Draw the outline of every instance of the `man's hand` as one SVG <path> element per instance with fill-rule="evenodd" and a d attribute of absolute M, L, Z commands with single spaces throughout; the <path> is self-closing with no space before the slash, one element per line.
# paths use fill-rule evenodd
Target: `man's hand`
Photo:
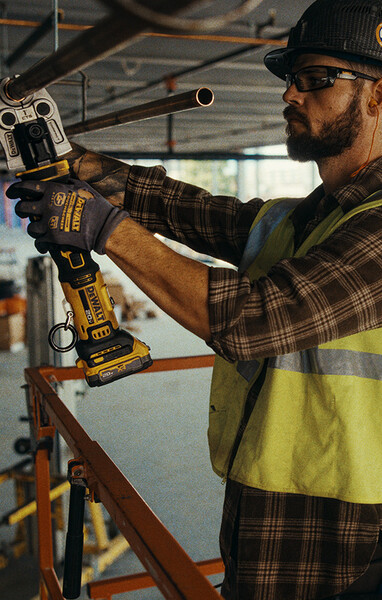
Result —
<path fill-rule="evenodd" d="M 100 254 L 104 254 L 106 241 L 119 223 L 127 217 L 128 213 L 113 206 L 87 183 L 77 180 L 71 180 L 66 184 L 56 182 L 34 181 L 21 181 L 10 186 L 6 192 L 8 197 L 13 199 L 20 198 L 15 208 L 16 214 L 22 218 L 28 217 L 32 220 L 27 229 L 30 236 L 36 239 L 35 245 L 38 251 L 42 253 L 47 252 L 49 244 L 74 247 L 89 251 L 94 250 Z"/>

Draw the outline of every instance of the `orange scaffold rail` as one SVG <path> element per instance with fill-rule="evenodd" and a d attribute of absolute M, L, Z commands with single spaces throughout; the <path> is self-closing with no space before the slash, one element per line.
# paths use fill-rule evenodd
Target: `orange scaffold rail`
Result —
<path fill-rule="evenodd" d="M 165 598 L 173 600 L 215 600 L 221 597 L 205 576 L 223 572 L 222 560 L 216 559 L 194 563 L 98 443 L 91 439 L 61 400 L 52 386 L 55 382 L 83 378 L 83 372 L 75 367 L 41 367 L 24 369 L 29 391 L 29 414 L 32 420 L 36 447 L 35 458 L 37 521 L 39 540 L 40 600 L 65 600 L 53 565 L 52 515 L 49 495 L 50 487 L 49 457 L 56 429 L 59 432 L 75 456 L 81 458 L 89 491 L 101 501 L 120 531 L 148 572 L 97 581 L 88 584 L 89 599 L 111 600 L 112 595 L 156 585 Z M 141 374 L 170 370 L 208 367 L 213 365 L 213 355 L 156 360 L 153 365 Z"/>

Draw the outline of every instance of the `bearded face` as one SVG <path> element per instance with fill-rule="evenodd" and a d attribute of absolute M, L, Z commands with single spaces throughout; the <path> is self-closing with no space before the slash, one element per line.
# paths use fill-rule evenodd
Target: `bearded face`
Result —
<path fill-rule="evenodd" d="M 288 137 L 286 142 L 288 153 L 291 159 L 302 162 L 313 161 L 317 161 L 321 159 L 340 155 L 345 150 L 351 148 L 359 133 L 362 123 L 362 116 L 359 102 L 361 91 L 357 90 L 345 111 L 340 115 L 324 121 L 321 126 L 320 132 L 313 135 L 309 118 L 301 113 L 298 108 L 290 105 L 284 109 L 284 117 L 289 121 L 286 130 Z M 299 121 L 303 126 L 296 129 L 291 121 Z"/>

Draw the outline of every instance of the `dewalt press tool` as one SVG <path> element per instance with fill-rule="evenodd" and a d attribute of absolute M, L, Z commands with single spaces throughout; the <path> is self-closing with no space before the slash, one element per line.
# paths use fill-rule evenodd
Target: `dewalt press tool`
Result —
<path fill-rule="evenodd" d="M 152 364 L 149 347 L 126 331 L 120 328 L 113 307 L 113 301 L 110 297 L 98 264 L 92 258 L 90 252 L 51 244 L 48 251 L 58 268 L 59 277 L 65 297 L 71 308 L 67 313 L 66 322 L 53 327 L 49 335 L 49 342 L 55 350 L 63 352 L 75 347 L 78 354 L 76 365 L 84 370 L 87 383 L 92 387 L 103 385 L 147 368 Z M 46 90 L 41 90 L 19 101 L 13 100 L 6 90 L 11 78 L 5 78 L 0 83 L 0 141 L 6 156 L 8 169 L 16 172 L 16 176 L 23 180 L 59 180 L 65 182 L 69 175 L 69 163 L 58 158 L 72 149 L 66 137 L 56 104 Z M 65 347 L 59 347 L 55 341 L 56 332 L 61 329 L 70 330 L 73 335 L 72 343 Z"/>

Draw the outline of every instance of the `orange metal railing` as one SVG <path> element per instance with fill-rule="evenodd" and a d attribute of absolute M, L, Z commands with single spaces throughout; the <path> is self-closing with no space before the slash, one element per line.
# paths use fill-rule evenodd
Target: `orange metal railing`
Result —
<path fill-rule="evenodd" d="M 98 443 L 91 439 L 61 400 L 52 386 L 55 382 L 83 378 L 83 372 L 75 367 L 42 367 L 25 369 L 25 375 L 29 391 L 29 413 L 33 422 L 33 432 L 34 436 L 37 515 L 37 524 L 39 540 L 40 600 L 64 600 L 53 563 L 53 546 L 51 516 L 49 455 L 56 429 L 70 448 L 74 456 L 82 464 L 90 493 L 101 501 L 148 573 L 108 579 L 88 584 L 89 599 L 111 600 L 112 595 L 156 585 L 165 598 L 177 600 L 215 600 L 221 597 L 205 576 L 224 571 L 220 558 L 195 564 L 156 516 Z M 213 365 L 214 356 L 202 356 L 155 360 L 154 365 L 141 374 L 171 370 L 209 367 Z"/>

